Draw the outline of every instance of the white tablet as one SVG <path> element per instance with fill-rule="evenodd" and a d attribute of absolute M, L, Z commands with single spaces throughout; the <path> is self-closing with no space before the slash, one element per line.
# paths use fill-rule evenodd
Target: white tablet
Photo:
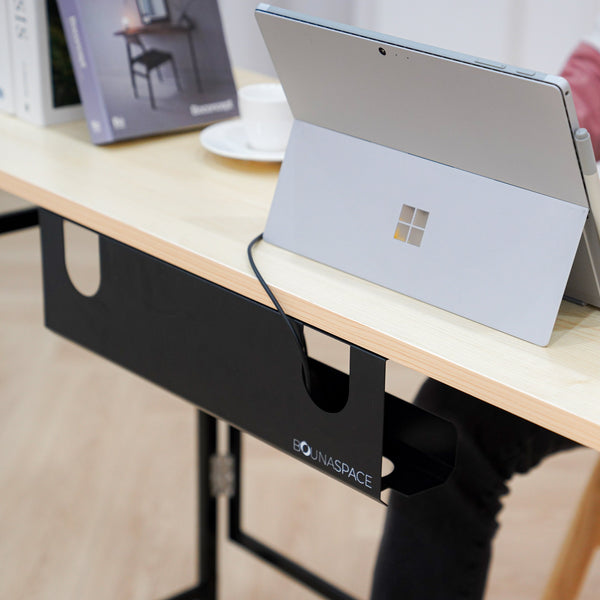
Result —
<path fill-rule="evenodd" d="M 256 11 L 257 20 L 296 119 L 265 232 L 267 241 L 516 336 L 543 345 L 548 342 L 588 214 L 588 199 L 581 165 L 594 157 L 589 140 L 574 141 L 578 125 L 567 82 L 561 78 L 434 48 L 261 4 Z M 590 283 L 589 271 L 595 272 L 592 253 L 583 240 L 579 260 L 588 261 L 579 274 Z M 593 225 L 585 231 L 598 242 Z"/>

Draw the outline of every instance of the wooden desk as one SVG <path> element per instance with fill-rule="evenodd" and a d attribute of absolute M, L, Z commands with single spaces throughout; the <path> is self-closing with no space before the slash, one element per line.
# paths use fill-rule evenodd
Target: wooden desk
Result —
<path fill-rule="evenodd" d="M 249 269 L 245 253 L 248 242 L 263 229 L 279 171 L 277 165 L 239 162 L 210 155 L 200 146 L 197 132 L 155 138 L 104 147 L 92 146 L 83 121 L 45 129 L 37 128 L 3 115 L 0 119 L 0 187 L 63 216 L 255 300 L 268 304 L 267 297 Z M 257 248 L 256 257 L 267 280 L 271 283 L 286 310 L 294 317 L 471 394 L 600 451 L 600 311 L 563 302 L 549 347 L 541 348 L 263 243 Z M 250 80 L 243 72 L 237 76 L 242 84 Z"/>
<path fill-rule="evenodd" d="M 246 244 L 263 230 L 277 178 L 278 165 L 238 162 L 213 156 L 202 149 L 195 132 L 100 147 L 91 144 L 83 121 L 40 130 L 11 117 L 0 117 L 0 187 L 51 211 L 260 303 L 269 303 L 246 262 Z M 257 249 L 256 260 L 289 313 L 304 322 L 437 379 L 594 448 L 600 450 L 600 312 L 564 302 L 549 348 L 540 348 L 263 243 Z M 249 75 L 238 74 L 240 85 L 250 80 Z"/>

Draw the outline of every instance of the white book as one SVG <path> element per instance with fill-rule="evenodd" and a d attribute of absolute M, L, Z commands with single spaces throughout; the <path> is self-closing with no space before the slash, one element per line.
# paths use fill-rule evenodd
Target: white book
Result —
<path fill-rule="evenodd" d="M 10 27 L 13 57 L 15 112 L 20 118 L 38 125 L 49 125 L 83 118 L 83 113 L 68 56 L 55 0 L 7 0 L 9 4 Z"/>
<path fill-rule="evenodd" d="M 9 3 L 13 0 L 0 0 L 0 110 L 10 114 L 14 113 L 15 108 L 12 57 L 12 45 L 9 33 L 10 32 L 9 21 Z"/>

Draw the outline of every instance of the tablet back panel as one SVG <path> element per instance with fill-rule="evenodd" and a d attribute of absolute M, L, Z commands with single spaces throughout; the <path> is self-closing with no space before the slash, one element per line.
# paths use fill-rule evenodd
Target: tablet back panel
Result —
<path fill-rule="evenodd" d="M 295 118 L 554 197 L 587 206 L 586 195 L 572 136 L 578 125 L 569 93 L 565 96 L 559 82 L 569 91 L 565 80 L 545 75 L 523 76 L 513 66 L 498 70 L 477 64 L 478 59 L 410 42 L 349 27 L 344 31 L 334 28 L 342 25 L 322 21 L 311 23 L 300 15 L 272 7 L 278 14 L 259 9 L 256 17 Z"/>
<path fill-rule="evenodd" d="M 549 197 L 297 120 L 278 182 L 277 200 L 272 206 L 265 235 L 267 241 L 542 346 L 548 343 L 587 212 L 584 207 Z"/>
<path fill-rule="evenodd" d="M 548 343 L 588 211 L 585 190 L 570 129 L 577 124 L 561 82 L 489 69 L 472 63 L 477 59 L 434 55 L 433 49 L 410 47 L 408 42 L 375 39 L 370 32 L 340 31 L 337 24 L 307 23 L 305 17 L 269 13 L 274 9 L 261 5 L 256 15 L 296 119 L 265 232 L 265 240 L 537 344 Z"/>

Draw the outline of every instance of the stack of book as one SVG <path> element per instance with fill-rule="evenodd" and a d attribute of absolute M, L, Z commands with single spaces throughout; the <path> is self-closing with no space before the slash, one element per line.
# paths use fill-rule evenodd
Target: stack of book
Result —
<path fill-rule="evenodd" d="M 49 125 L 82 118 L 83 113 L 59 16 L 56 0 L 0 0 L 0 109 L 37 125 Z"/>
<path fill-rule="evenodd" d="M 0 109 L 39 125 L 48 125 L 86 117 L 92 142 L 101 144 L 195 127 L 238 114 L 237 96 L 224 37 L 217 0 L 39 0 L 0 0 Z"/>
<path fill-rule="evenodd" d="M 12 53 L 12 45 L 9 38 L 10 27 L 9 24 L 9 3 L 13 0 L 1 0 L 0 5 L 0 111 L 12 114 L 15 109 L 13 76 Z"/>

